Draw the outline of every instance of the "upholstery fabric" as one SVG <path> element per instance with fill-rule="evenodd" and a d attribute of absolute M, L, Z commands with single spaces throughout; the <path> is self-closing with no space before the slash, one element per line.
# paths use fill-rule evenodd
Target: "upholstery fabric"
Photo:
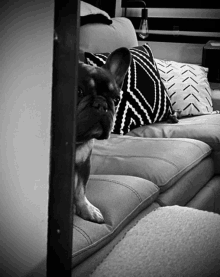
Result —
<path fill-rule="evenodd" d="M 161 207 L 162 206 L 169 206 L 173 205 L 186 206 L 188 202 L 194 198 L 198 194 L 200 190 L 204 188 L 207 184 L 214 176 L 214 168 L 213 159 L 209 156 L 208 156 L 190 170 L 183 175 L 176 183 L 165 191 L 160 194 L 155 201 L 159 203 Z M 211 210 L 214 211 L 215 209 Z"/>
<path fill-rule="evenodd" d="M 205 114 L 209 114 L 213 112 L 213 107 L 211 95 L 211 89 L 207 77 L 208 72 L 208 68 L 193 64 L 182 63 L 173 61 L 168 61 L 159 59 L 155 59 L 161 78 L 165 86 L 170 97 L 173 109 L 181 111 L 181 116 L 189 116 Z"/>
<path fill-rule="evenodd" d="M 80 1 L 80 25 L 82 26 L 86 24 L 93 23 L 98 23 L 111 24 L 112 22 L 112 21 L 109 15 L 104 11 L 90 4 L 83 1 Z"/>
<path fill-rule="evenodd" d="M 91 176 L 87 185 L 87 189 L 86 194 L 89 200 L 90 201 L 101 210 L 105 220 L 105 224 L 99 224 L 83 220 L 83 219 L 75 215 L 74 217 L 73 240 L 73 246 L 72 265 L 74 266 L 86 258 L 105 245 L 110 241 L 133 219 L 144 209 L 145 209 L 152 204 L 159 193 L 159 188 L 151 182 L 137 177 L 125 176 L 108 176 L 105 175 L 101 176 Z"/>
<path fill-rule="evenodd" d="M 109 273 L 109 276 L 181 276 L 218 276 L 212 271 L 219 270 L 220 261 L 219 242 L 219 217 L 201 213 L 193 209 L 187 213 L 185 208 L 172 207 L 160 209 L 158 213 L 152 212 L 139 222 L 136 229 L 131 229 L 131 235 L 116 246 L 107 258 L 102 262 L 111 249 L 117 242 L 112 243 L 123 233 L 122 238 L 131 222 L 140 219 L 140 215 L 154 205 L 158 205 L 157 201 L 164 205 L 170 202 L 191 206 L 191 207 L 216 211 L 220 213 L 220 175 L 212 177 L 213 169 L 211 157 L 215 158 L 216 172 L 220 173 L 219 125 L 220 119 L 219 115 L 207 115 L 181 119 L 178 124 L 156 123 L 134 129 L 130 133 L 130 143 L 126 142 L 126 136 L 111 135 L 110 141 L 96 141 L 92 157 L 92 174 L 112 174 L 110 178 L 119 178 L 113 182 L 116 187 L 121 181 L 138 191 L 137 184 L 140 180 L 144 186 L 148 188 L 148 181 L 140 179 L 136 181 L 127 176 L 121 176 L 121 174 L 137 176 L 152 179 L 161 185 L 159 196 L 158 187 L 153 186 L 151 192 L 155 194 L 149 198 L 154 202 L 145 208 L 150 202 L 145 202 L 139 205 L 134 193 L 120 185 L 124 192 L 118 196 L 115 191 L 104 198 L 100 197 L 100 192 L 104 190 L 108 193 L 109 181 L 98 181 L 92 176 L 89 182 L 87 193 L 90 201 L 97 205 L 104 214 L 107 224 L 99 225 L 84 221 L 75 216 L 74 239 L 78 244 L 74 244 L 73 263 L 74 269 L 81 267 L 81 271 L 75 275 L 76 271 L 72 271 L 74 276 L 89 276 L 92 268 L 99 264 L 93 276 L 104 276 Z M 111 25 L 99 24 L 89 24 L 80 28 L 80 52 L 103 53 L 111 52 L 117 48 L 122 46 L 130 48 L 138 45 L 134 29 L 130 21 L 126 18 L 116 18 Z M 137 131 L 137 136 L 148 138 L 131 138 Z M 129 272 L 122 273 L 128 264 Z M 95 178 L 109 178 L 105 176 L 96 176 Z M 188 138 L 186 143 L 181 137 Z M 147 190 L 145 196 L 141 199 L 147 199 Z M 115 201 L 109 195 L 115 195 Z M 196 140 L 200 140 L 209 144 L 208 145 Z M 165 145 L 159 143 L 164 140 Z M 118 206 L 122 213 L 118 213 Z M 85 267 L 88 274 L 84 274 Z M 154 139 L 148 139 L 152 135 Z M 131 207 L 129 202 L 131 197 Z"/>
<path fill-rule="evenodd" d="M 122 135 L 137 127 L 165 120 L 172 112 L 171 104 L 165 88 L 161 79 L 154 60 L 153 54 L 147 42 L 145 45 L 131 48 L 130 51 L 132 55 L 132 61 L 125 78 L 121 93 L 121 99 L 117 107 L 116 120 L 112 132 L 118 134 Z M 109 54 L 94 54 L 86 52 L 85 57 L 87 63 L 94 66 L 102 66 L 106 61 Z"/>
<path fill-rule="evenodd" d="M 157 276 L 172 277 L 176 276 L 189 277 L 201 276 L 206 277 L 211 276 L 215 277 L 219 276 L 220 270 L 220 216 L 216 214 L 189 208 L 175 206 L 159 208 L 139 221 L 138 224 L 129 231 L 121 242 L 117 244 L 110 254 L 106 258 L 96 269 L 91 276 L 96 277 L 118 276 L 123 277 L 144 276 L 153 277 Z"/>
<path fill-rule="evenodd" d="M 111 52 L 120 47 L 125 47 L 130 48 L 138 45 L 136 34 L 133 26 L 130 20 L 124 17 L 118 17 L 112 19 L 112 25 L 100 24 L 89 24 L 85 25 L 80 28 L 80 35 L 79 48 L 81 53 L 87 52 L 96 53 L 102 53 Z"/>
<path fill-rule="evenodd" d="M 211 96 L 212 96 L 213 108 L 214 112 L 216 110 L 220 110 L 220 101 L 219 94 L 219 90 L 216 90 L 212 89 Z"/>
<path fill-rule="evenodd" d="M 160 191 L 163 192 L 175 184 L 184 175 L 191 170 L 211 153 L 211 148 L 203 142 L 197 140 L 176 138 L 167 139 L 155 138 L 143 138 L 127 136 L 119 136 L 104 140 L 95 140 L 91 161 L 91 173 L 96 175 L 101 174 L 128 175 L 140 177 L 151 181 L 160 187 Z"/>
<path fill-rule="evenodd" d="M 128 231 L 129 230 L 136 225 L 139 220 L 153 211 L 159 207 L 160 207 L 158 203 L 154 202 L 152 204 L 139 213 L 138 212 L 137 216 L 130 221 L 112 240 L 100 249 L 84 260 L 79 264 L 73 267 L 71 272 L 72 276 L 77 277 L 91 276 L 90 275 L 92 271 L 97 267 L 97 265 L 101 263 L 112 250 L 117 243 L 123 238 Z"/>
<path fill-rule="evenodd" d="M 219 175 L 215 175 L 200 191 L 196 194 L 194 198 L 189 201 L 186 205 L 186 206 L 202 210 L 211 211 L 220 214 L 220 185 L 219 187 L 220 181 L 220 177 Z"/>
<path fill-rule="evenodd" d="M 220 174 L 220 166 L 218 166 L 220 163 L 220 114 L 215 114 L 211 115 L 205 115 L 180 119 L 178 124 L 158 123 L 135 129 L 128 133 L 128 135 L 137 137 L 141 137 L 164 138 L 190 138 L 202 141 L 208 144 L 212 149 L 212 155 L 214 159 L 215 165 L 215 172 Z"/>

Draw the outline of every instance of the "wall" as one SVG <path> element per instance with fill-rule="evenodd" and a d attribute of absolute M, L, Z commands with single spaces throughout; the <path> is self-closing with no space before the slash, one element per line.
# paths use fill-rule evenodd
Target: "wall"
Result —
<path fill-rule="evenodd" d="M 202 56 L 203 44 L 181 43 L 158 42 L 154 41 L 147 41 L 149 44 L 153 52 L 155 58 L 158 58 L 183 62 L 201 64 L 202 60 Z M 194 10 L 186 9 L 169 9 L 171 8 L 163 9 L 156 9 L 150 8 L 152 9 L 148 9 L 149 13 L 149 16 L 158 17 L 176 17 L 185 18 L 183 17 L 213 18 L 218 19 L 220 16 L 220 9 L 192 9 Z M 123 16 L 123 10 L 121 7 L 121 0 L 116 0 L 116 16 Z M 141 16 L 141 9 L 130 9 L 132 16 Z M 142 40 L 139 44 L 143 44 Z"/>
<path fill-rule="evenodd" d="M 179 62 L 191 63 L 196 64 L 201 64 L 202 62 L 202 58 L 203 44 L 182 43 L 162 42 L 148 41 L 149 44 L 151 48 L 155 58 L 162 59 L 171 60 Z M 140 41 L 139 44 L 141 45 L 145 43 L 146 42 Z"/>
<path fill-rule="evenodd" d="M 39 264 L 46 254 L 47 214 L 50 138 L 51 87 L 52 81 L 52 51 L 53 21 L 53 0 L 22 1 L 4 0 L 1 2 L 0 35 L 1 39 L 0 50 L 0 59 L 1 63 L 0 70 L 0 115 L 1 121 L 0 144 L 0 179 L 1 189 L 0 212 L 0 276 L 22 276 Z M 46 273 L 44 267 L 42 272 Z"/>

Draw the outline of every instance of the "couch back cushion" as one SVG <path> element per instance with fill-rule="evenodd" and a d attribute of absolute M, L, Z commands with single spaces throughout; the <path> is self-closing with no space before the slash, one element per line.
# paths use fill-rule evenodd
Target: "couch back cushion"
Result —
<path fill-rule="evenodd" d="M 122 17 L 118 17 L 116 18 L 112 18 L 112 24 L 108 25 L 99 23 L 93 24 L 87 24 L 81 27 L 80 28 L 80 38 L 79 47 L 81 53 L 86 52 L 96 53 L 111 52 L 118 48 L 123 47 L 132 48 L 130 47 L 138 46 L 138 43 L 134 27 L 129 19 Z"/>

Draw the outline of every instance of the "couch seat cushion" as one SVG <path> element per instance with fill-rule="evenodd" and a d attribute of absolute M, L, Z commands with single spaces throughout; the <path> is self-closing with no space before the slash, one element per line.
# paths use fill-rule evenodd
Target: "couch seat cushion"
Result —
<path fill-rule="evenodd" d="M 126 136 L 119 136 L 117 137 L 113 137 L 107 140 L 95 141 L 92 157 L 92 165 L 91 170 L 92 174 L 99 174 L 128 175 L 137 176 L 151 181 L 160 187 L 160 191 L 165 191 L 174 184 L 185 174 L 192 169 L 211 153 L 211 148 L 203 142 L 197 140 L 176 138 L 172 139 L 150 138 L 145 138 Z"/>
<path fill-rule="evenodd" d="M 168 206 L 175 205 L 186 206 L 188 202 L 192 200 L 204 187 L 206 187 L 209 182 L 213 178 L 214 174 L 214 165 L 212 157 L 209 156 L 204 159 L 198 164 L 180 178 L 174 185 L 164 192 L 160 194 L 156 200 L 156 202 L 160 204 L 160 206 Z M 214 200 L 217 197 L 213 196 L 213 197 Z"/>
<path fill-rule="evenodd" d="M 213 152 L 212 154 L 215 162 L 215 169 L 216 173 L 220 174 L 220 166 L 218 166 L 220 163 L 220 114 L 214 114 L 212 115 L 205 115 L 186 118 L 181 118 L 177 124 L 170 124 L 165 122 L 161 123 L 156 123 L 152 125 L 144 126 L 135 129 L 128 133 L 128 135 L 141 137 L 162 138 L 189 138 L 199 140 L 204 142 L 208 144 L 212 148 Z"/>
<path fill-rule="evenodd" d="M 104 175 L 102 176 L 91 176 L 87 186 L 87 196 L 90 201 L 102 211 L 105 220 L 105 224 L 98 224 L 84 220 L 76 215 L 74 217 L 73 246 L 72 265 L 75 266 L 86 258 L 105 245 L 111 240 L 133 219 L 144 209 L 151 205 L 159 194 L 159 188 L 151 182 L 137 177 L 127 176 L 108 176 Z"/>
<path fill-rule="evenodd" d="M 128 232 L 122 241 L 118 243 L 112 251 L 96 269 L 90 277 L 110 277 L 114 276 L 127 277 L 135 276 L 142 277 L 148 276 L 149 277 L 161 276 L 168 277 L 178 276 L 185 277 L 196 277 L 200 276 L 207 277 L 211 276 L 215 277 L 219 276 L 220 268 L 220 216 L 216 214 L 189 208 L 176 206 L 172 207 L 167 207 L 159 208 L 143 218 Z"/>

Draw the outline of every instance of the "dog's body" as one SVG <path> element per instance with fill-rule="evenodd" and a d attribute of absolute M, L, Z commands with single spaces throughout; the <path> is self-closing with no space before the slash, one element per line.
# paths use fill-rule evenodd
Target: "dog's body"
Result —
<path fill-rule="evenodd" d="M 99 223 L 103 223 L 104 219 L 99 209 L 92 205 L 87 199 L 85 194 L 86 186 L 90 172 L 90 158 L 93 146 L 93 139 L 106 139 L 108 138 L 113 125 L 115 113 L 115 108 L 120 99 L 120 90 L 131 61 L 131 54 L 127 48 L 119 48 L 112 53 L 108 58 L 105 65 L 101 67 L 93 67 L 79 62 L 79 91 L 77 108 L 76 145 L 75 174 L 75 189 L 74 200 L 77 215 L 87 220 Z"/>

